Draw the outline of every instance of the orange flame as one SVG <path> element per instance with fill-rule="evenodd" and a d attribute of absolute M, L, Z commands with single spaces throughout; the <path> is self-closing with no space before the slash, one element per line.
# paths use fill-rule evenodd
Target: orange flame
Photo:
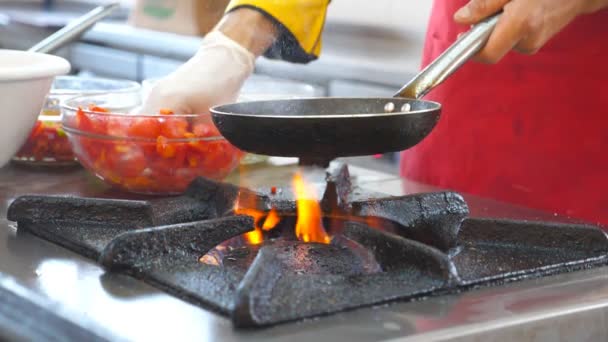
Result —
<path fill-rule="evenodd" d="M 275 209 L 273 208 L 268 215 L 262 211 L 246 207 L 242 207 L 240 203 L 242 199 L 239 193 L 234 209 L 235 214 L 240 215 L 247 215 L 252 217 L 254 221 L 254 230 L 243 235 L 247 242 L 254 245 L 262 244 L 264 238 L 262 230 L 268 231 L 274 228 L 280 222 L 280 218 Z M 248 206 L 253 208 L 253 205 Z"/>
<path fill-rule="evenodd" d="M 277 226 L 281 219 L 278 214 L 276 210 L 276 209 L 273 208 L 269 213 L 265 220 L 263 225 L 262 228 L 265 232 L 271 230 Z"/>
<path fill-rule="evenodd" d="M 299 240 L 306 242 L 312 242 L 329 244 L 331 240 L 324 228 L 322 222 L 322 212 L 316 197 L 314 188 L 305 182 L 301 174 L 296 173 L 293 180 L 293 186 L 296 198 L 297 212 L 296 235 Z"/>

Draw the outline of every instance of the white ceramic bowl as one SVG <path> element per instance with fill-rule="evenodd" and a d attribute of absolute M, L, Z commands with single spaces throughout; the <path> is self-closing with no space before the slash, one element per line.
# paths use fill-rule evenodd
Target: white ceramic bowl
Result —
<path fill-rule="evenodd" d="M 7 50 L 0 49 L 0 167 L 4 166 L 24 143 L 37 120 L 38 116 L 53 82 L 55 76 L 67 74 L 71 68 L 68 61 L 62 58 L 51 55 L 21 51 Z"/>

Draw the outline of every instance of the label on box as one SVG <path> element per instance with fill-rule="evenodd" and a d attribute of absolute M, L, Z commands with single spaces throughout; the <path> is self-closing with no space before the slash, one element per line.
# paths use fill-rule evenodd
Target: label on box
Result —
<path fill-rule="evenodd" d="M 142 8 L 144 13 L 149 16 L 158 19 L 166 19 L 174 16 L 177 9 L 177 0 L 143 0 L 143 4 Z"/>

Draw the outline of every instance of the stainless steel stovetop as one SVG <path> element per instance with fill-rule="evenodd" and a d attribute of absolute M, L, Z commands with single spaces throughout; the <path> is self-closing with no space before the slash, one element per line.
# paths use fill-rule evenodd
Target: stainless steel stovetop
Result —
<path fill-rule="evenodd" d="M 59 315 L 110 340 L 198 340 L 245 341 L 272 340 L 309 341 L 313 340 L 350 341 L 388 340 L 409 341 L 511 340 L 526 341 L 608 341 L 608 267 L 552 276 L 470 291 L 462 294 L 435 297 L 416 302 L 400 303 L 348 312 L 318 319 L 260 330 L 236 331 L 228 319 L 177 299 L 128 276 L 109 274 L 93 262 L 58 246 L 29 235 L 19 234 L 4 218 L 8 204 L 16 197 L 25 194 L 70 194 L 84 196 L 113 197 L 117 195 L 81 170 L 49 172 L 8 167 L 0 171 L 0 286 L 51 309 Z M 399 195 L 437 190 L 430 187 L 373 171 L 351 167 L 351 173 L 362 188 L 390 195 Z M 552 215 L 465 195 L 473 216 L 564 221 Z M 289 183 L 293 167 L 266 167 L 253 168 L 240 178 L 259 186 L 279 186 Z M 234 176 L 230 181 L 239 183 Z"/>

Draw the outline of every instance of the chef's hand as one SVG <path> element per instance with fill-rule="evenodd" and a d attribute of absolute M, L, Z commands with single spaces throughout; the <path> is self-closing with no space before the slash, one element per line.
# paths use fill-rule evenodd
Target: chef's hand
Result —
<path fill-rule="evenodd" d="M 237 98 L 240 89 L 247 78 L 253 73 L 255 58 L 263 53 L 274 41 L 275 33 L 274 25 L 258 12 L 247 8 L 237 10 L 225 16 L 218 26 L 216 30 L 206 35 L 198 52 L 186 63 L 181 66 L 174 72 L 159 81 L 152 89 L 139 112 L 144 113 L 158 113 L 160 109 L 169 109 L 176 113 L 185 114 L 201 114 L 208 113 L 210 107 L 221 104 L 232 102 Z"/>
<path fill-rule="evenodd" d="M 560 31 L 578 16 L 584 14 L 592 13 L 608 7 L 608 0 L 472 0 L 454 14 L 454 18 L 457 23 L 471 25 L 503 9 L 503 13 L 486 45 L 475 59 L 487 63 L 496 63 L 512 49 L 522 53 L 531 54 L 536 52 L 551 38 Z"/>

